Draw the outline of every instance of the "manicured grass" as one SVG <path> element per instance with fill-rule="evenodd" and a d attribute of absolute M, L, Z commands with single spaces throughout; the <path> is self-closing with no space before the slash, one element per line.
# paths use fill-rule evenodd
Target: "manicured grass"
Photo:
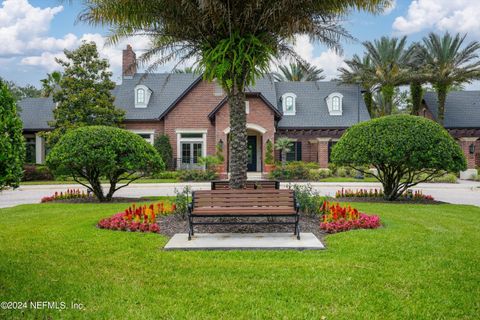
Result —
<path fill-rule="evenodd" d="M 0 301 L 60 301 L 82 303 L 85 310 L 0 310 L 0 319 L 26 318 L 145 319 L 318 319 L 324 316 L 328 319 L 477 319 L 480 312 L 480 253 L 477 246 L 480 241 L 480 208 L 471 206 L 445 205 L 401 205 L 356 203 L 355 207 L 381 216 L 386 227 L 375 230 L 360 230 L 328 236 L 325 241 L 329 249 L 322 251 L 242 251 L 165 252 L 161 250 L 167 239 L 160 235 L 109 231 L 95 228 L 97 220 L 125 208 L 125 204 L 56 204 L 26 205 L 0 210 Z"/>
<path fill-rule="evenodd" d="M 52 181 L 29 181 L 21 182 L 21 185 L 48 185 L 67 184 L 77 184 L 75 181 L 71 180 L 54 180 Z M 140 179 L 133 182 L 132 181 L 133 184 L 138 183 L 175 183 L 180 181 L 177 179 L 155 179 L 151 178 L 153 179 Z M 108 183 L 108 181 L 104 180 L 106 181 L 102 181 L 102 183 Z"/>
<path fill-rule="evenodd" d="M 320 182 L 379 182 L 376 178 L 370 177 L 366 177 L 363 179 L 358 179 L 350 177 L 328 177 L 330 178 L 325 178 L 320 180 Z"/>

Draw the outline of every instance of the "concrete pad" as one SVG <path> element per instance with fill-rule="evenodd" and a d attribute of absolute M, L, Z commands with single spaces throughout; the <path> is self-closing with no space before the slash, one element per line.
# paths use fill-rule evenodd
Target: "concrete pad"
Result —
<path fill-rule="evenodd" d="M 210 233 L 208 234 L 196 233 L 189 242 L 187 233 L 175 234 L 165 246 L 163 250 L 282 250 L 286 249 L 307 250 L 315 250 L 324 249 L 325 247 L 313 233 L 301 233 L 301 239 L 299 240 L 291 233 Z"/>

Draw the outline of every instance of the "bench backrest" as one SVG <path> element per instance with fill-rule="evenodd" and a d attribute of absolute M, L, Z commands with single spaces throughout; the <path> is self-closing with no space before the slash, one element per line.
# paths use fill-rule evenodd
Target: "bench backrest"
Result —
<path fill-rule="evenodd" d="M 269 180 L 247 180 L 246 185 L 246 189 L 279 189 L 279 181 Z M 229 182 L 228 180 L 221 180 L 217 181 L 212 181 L 211 184 L 211 190 L 226 190 L 230 189 Z"/>
<path fill-rule="evenodd" d="M 193 192 L 193 208 L 206 207 L 284 207 L 286 206 L 291 207 L 295 206 L 294 190 L 262 189 L 255 190 L 251 189 L 230 190 L 202 190 Z"/>

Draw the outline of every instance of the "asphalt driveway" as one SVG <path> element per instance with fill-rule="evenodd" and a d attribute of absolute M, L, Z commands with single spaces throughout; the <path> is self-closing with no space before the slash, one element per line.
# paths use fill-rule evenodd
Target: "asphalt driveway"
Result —
<path fill-rule="evenodd" d="M 480 182 L 462 181 L 456 184 L 433 183 L 425 184 L 421 184 L 414 188 L 422 190 L 424 194 L 432 195 L 435 199 L 446 202 L 457 204 L 467 204 L 480 206 Z M 51 195 L 56 191 L 64 191 L 70 188 L 75 188 L 86 189 L 79 185 L 71 184 L 73 185 L 34 185 L 22 186 L 15 190 L 7 190 L 0 193 L 0 208 L 15 206 L 21 204 L 39 203 L 42 197 Z M 133 184 L 117 192 L 115 196 L 130 197 L 155 196 L 171 196 L 175 194 L 175 189 L 181 190 L 184 186 L 189 185 L 194 190 L 210 189 L 210 183 L 163 183 L 161 184 Z M 334 196 L 336 191 L 342 188 L 358 189 L 363 188 L 371 188 L 380 187 L 380 183 L 355 183 L 315 182 L 310 184 L 323 195 L 329 195 Z M 282 188 L 287 187 L 287 183 L 281 183 Z"/>

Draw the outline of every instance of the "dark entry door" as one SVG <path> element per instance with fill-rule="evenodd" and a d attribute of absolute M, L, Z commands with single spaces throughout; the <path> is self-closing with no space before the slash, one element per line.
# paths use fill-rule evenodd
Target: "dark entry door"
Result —
<path fill-rule="evenodd" d="M 257 137 L 255 136 L 248 136 L 248 157 L 247 170 L 250 171 L 257 171 Z"/>

